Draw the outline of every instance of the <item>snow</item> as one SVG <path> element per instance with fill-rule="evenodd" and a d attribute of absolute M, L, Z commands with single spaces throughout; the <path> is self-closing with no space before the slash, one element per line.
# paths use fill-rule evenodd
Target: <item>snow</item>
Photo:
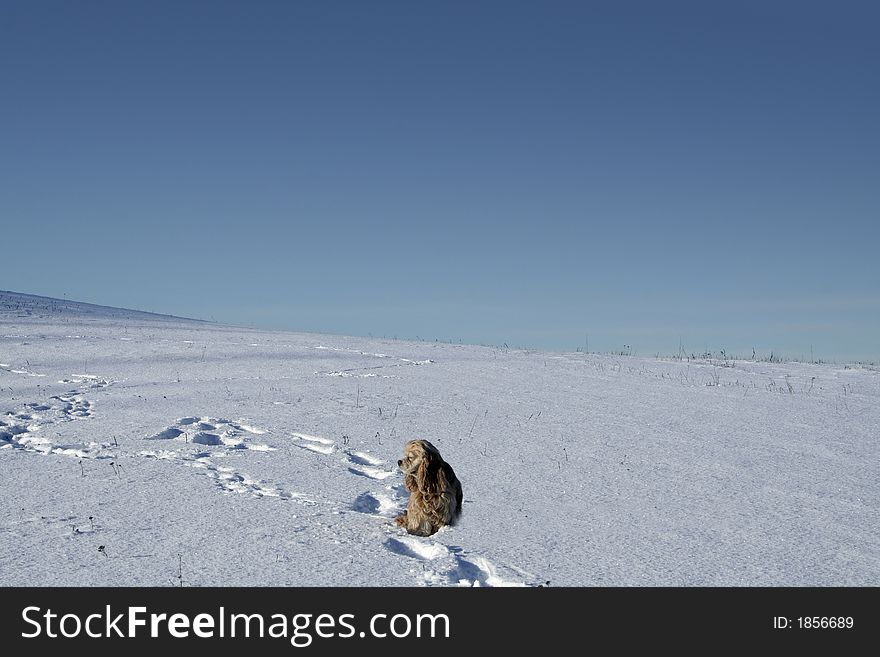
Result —
<path fill-rule="evenodd" d="M 184 586 L 348 586 L 661 585 L 665 586 L 816 585 L 880 585 L 880 518 L 878 512 L 880 377 L 877 368 L 834 364 L 684 361 L 588 354 L 540 353 L 485 347 L 262 331 L 0 292 L 0 493 L 5 507 L 0 524 L 0 585 L 177 586 L 180 562 Z M 463 483 L 464 511 L 459 523 L 427 538 L 409 536 L 392 522 L 408 500 L 397 464 L 406 440 L 425 437 L 436 445 Z"/>

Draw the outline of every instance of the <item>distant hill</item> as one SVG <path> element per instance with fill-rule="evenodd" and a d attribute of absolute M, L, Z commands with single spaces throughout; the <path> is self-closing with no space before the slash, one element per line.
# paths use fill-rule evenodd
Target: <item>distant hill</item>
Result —
<path fill-rule="evenodd" d="M 205 321 L 136 310 L 126 309 L 74 301 L 0 290 L 0 320 L 14 318 L 94 318 L 135 319 L 157 321 L 165 320 L 199 322 Z"/>

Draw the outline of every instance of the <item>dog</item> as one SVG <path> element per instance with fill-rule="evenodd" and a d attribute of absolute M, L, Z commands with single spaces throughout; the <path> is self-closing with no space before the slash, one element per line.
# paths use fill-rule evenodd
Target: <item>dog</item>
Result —
<path fill-rule="evenodd" d="M 404 484 L 410 495 L 407 509 L 395 519 L 397 525 L 405 528 L 408 533 L 420 536 L 430 536 L 444 526 L 453 524 L 461 512 L 462 501 L 463 497 L 461 484 L 451 466 L 443 460 L 437 448 L 426 440 L 413 440 L 406 443 L 404 450 L 404 458 L 398 461 L 398 465 L 404 474 Z"/>

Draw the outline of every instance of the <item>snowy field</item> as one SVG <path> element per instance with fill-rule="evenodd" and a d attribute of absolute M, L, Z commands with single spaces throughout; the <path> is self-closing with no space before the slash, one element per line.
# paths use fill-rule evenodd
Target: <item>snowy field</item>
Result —
<path fill-rule="evenodd" d="M 214 586 L 625 585 L 880 585 L 880 372 L 875 368 L 826 364 L 680 361 L 603 355 L 540 353 L 495 348 L 251 330 L 0 292 L 0 489 L 4 506 L 0 527 L 0 585 Z M 408 499 L 396 461 L 413 437 L 431 440 L 464 484 L 464 513 L 458 524 L 427 538 L 410 537 L 392 523 Z"/>

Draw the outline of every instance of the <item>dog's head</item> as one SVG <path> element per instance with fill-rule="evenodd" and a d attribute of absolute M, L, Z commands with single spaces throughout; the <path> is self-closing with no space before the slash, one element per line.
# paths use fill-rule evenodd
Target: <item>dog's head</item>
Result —
<path fill-rule="evenodd" d="M 397 462 L 407 480 L 412 476 L 420 489 L 424 490 L 429 487 L 429 479 L 438 469 L 443 462 L 439 452 L 433 444 L 426 440 L 413 440 L 406 443 L 404 450 L 404 457 Z"/>

